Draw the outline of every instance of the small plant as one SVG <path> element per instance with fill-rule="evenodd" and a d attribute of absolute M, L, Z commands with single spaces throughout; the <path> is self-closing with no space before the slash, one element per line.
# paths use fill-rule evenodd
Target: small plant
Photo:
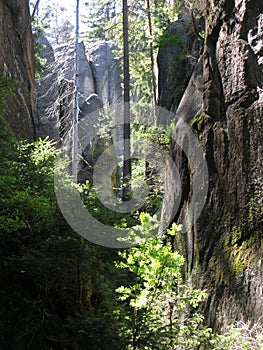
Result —
<path fill-rule="evenodd" d="M 1 76 L 0 79 L 0 108 L 3 109 L 6 102 L 7 95 L 12 96 L 14 95 L 14 89 L 17 83 L 17 81 L 13 80 L 6 76 Z"/>
<path fill-rule="evenodd" d="M 193 349 L 201 344 L 210 337 L 211 329 L 207 328 L 202 325 L 204 319 L 202 315 L 198 314 L 195 310 L 199 304 L 207 296 L 205 292 L 194 288 L 183 281 L 182 274 L 182 270 L 184 263 L 184 258 L 177 252 L 173 250 L 171 244 L 167 243 L 165 245 L 161 238 L 153 237 L 145 240 L 137 247 L 133 247 L 127 251 L 120 253 L 123 260 L 116 265 L 120 268 L 125 269 L 130 271 L 134 277 L 134 282 L 129 285 L 119 287 L 117 290 L 119 297 L 129 308 L 129 314 L 126 315 L 124 325 L 122 329 L 123 335 L 127 340 L 127 349 Z M 180 226 L 174 225 L 169 232 L 177 235 L 180 231 Z"/>
<path fill-rule="evenodd" d="M 183 44 L 183 39 L 180 33 L 173 34 L 168 31 L 164 31 L 156 40 L 156 48 L 166 48 L 173 47 L 177 45 L 181 45 L 183 48 L 184 42 Z"/>
<path fill-rule="evenodd" d="M 224 333 L 219 335 L 214 335 L 212 340 L 210 342 L 211 349 L 216 350 L 263 350 L 263 328 L 262 323 L 257 323 L 253 324 L 250 322 L 245 323 L 240 321 L 233 325 L 229 326 L 229 330 Z"/>

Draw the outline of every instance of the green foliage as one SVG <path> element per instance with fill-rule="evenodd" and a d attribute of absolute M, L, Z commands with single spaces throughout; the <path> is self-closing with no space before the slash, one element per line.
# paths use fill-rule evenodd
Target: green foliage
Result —
<path fill-rule="evenodd" d="M 14 94 L 14 89 L 17 83 L 16 81 L 12 80 L 10 80 L 10 78 L 6 76 L 1 76 L 0 79 L 0 111 L 1 115 L 2 115 L 6 101 L 7 96 L 9 95 L 9 96 Z"/>
<path fill-rule="evenodd" d="M 85 34 L 85 40 L 91 43 L 97 40 L 108 40 L 112 39 L 113 33 L 112 31 L 114 27 L 114 23 L 112 23 L 117 15 L 116 8 L 119 5 L 117 0 L 104 0 L 100 1 L 96 0 L 92 0 L 87 3 L 88 9 L 88 14 L 84 20 L 84 22 L 87 26 L 87 30 Z"/>
<path fill-rule="evenodd" d="M 39 43 L 42 36 L 44 36 L 44 27 L 39 24 L 37 19 L 35 19 L 33 25 L 33 33 L 32 31 L 33 37 L 34 50 L 35 70 L 35 75 L 38 80 L 42 77 L 46 70 L 46 64 L 47 60 L 46 59 L 41 57 L 42 55 L 43 50 L 45 49 L 45 45 Z"/>
<path fill-rule="evenodd" d="M 64 221 L 57 206 L 53 186 L 53 170 L 57 152 L 52 142 L 47 139 L 29 143 L 15 140 L 1 124 L 0 133 L 0 205 L 1 209 L 0 220 L 0 282 L 2 287 L 0 293 L 0 347 L 4 349 L 85 349 L 88 344 L 107 344 L 107 349 L 123 349 L 115 344 L 118 334 L 116 320 L 110 311 L 114 304 L 114 291 L 119 283 L 119 274 L 114 274 L 111 267 L 116 259 L 116 252 L 93 246 L 72 231 Z M 111 339 L 111 332 L 116 334 Z"/>
<path fill-rule="evenodd" d="M 170 131 L 172 127 L 172 125 L 166 129 L 164 127 L 158 126 L 152 126 L 154 125 L 149 126 L 137 124 L 136 125 L 136 122 L 131 125 L 131 137 L 137 140 L 140 140 L 140 142 L 145 142 L 145 147 L 150 141 L 150 143 L 163 147 L 163 148 L 168 150 L 168 147 L 170 143 Z"/>
<path fill-rule="evenodd" d="M 156 40 L 156 47 L 159 48 L 165 48 L 172 47 L 178 45 L 183 45 L 183 41 L 181 36 L 180 33 L 173 34 L 167 31 L 164 31 Z"/>
<path fill-rule="evenodd" d="M 262 324 L 256 323 L 252 326 L 250 322 L 246 323 L 242 322 L 238 322 L 234 325 L 230 325 L 227 331 L 222 334 L 214 334 L 210 340 L 208 349 L 219 350 L 226 350 L 224 349 L 233 350 L 263 350 L 263 329 Z"/>
<path fill-rule="evenodd" d="M 200 115 L 195 118 L 190 122 L 190 126 L 191 128 L 195 128 L 195 124 L 196 125 L 203 121 L 203 119 L 205 115 L 205 114 L 203 111 Z"/>
<path fill-rule="evenodd" d="M 192 120 L 191 119 L 190 126 L 191 128 L 197 137 L 201 140 L 202 138 L 202 133 L 204 126 L 204 120 L 205 114 L 203 111 L 201 114 Z"/>
<path fill-rule="evenodd" d="M 41 57 L 41 52 L 43 48 L 39 43 L 39 37 L 45 35 L 52 44 L 58 44 L 67 43 L 72 39 L 72 35 L 74 27 L 70 21 L 65 18 L 66 8 L 56 1 L 51 0 L 47 0 L 44 2 L 40 1 L 38 9 L 33 19 L 33 35 L 35 44 L 36 62 L 42 69 L 45 62 Z M 34 8 L 35 1 L 31 3 L 31 7 Z"/>
<path fill-rule="evenodd" d="M 104 206 L 99 199 L 96 191 L 94 187 L 87 181 L 86 183 L 78 185 L 78 189 L 81 195 L 82 200 L 85 205 L 90 213 L 94 217 L 101 222 L 110 226 L 118 228 L 124 228 L 131 227 L 138 224 L 138 213 L 130 213 L 126 214 L 115 212 Z M 112 190 L 112 194 L 114 194 L 114 187 Z"/>
<path fill-rule="evenodd" d="M 174 252 L 172 246 L 167 243 L 165 245 L 162 239 L 154 237 L 148 239 L 141 243 L 138 247 L 134 247 L 120 254 L 123 260 L 116 265 L 120 268 L 125 269 L 131 272 L 134 277 L 134 281 L 131 285 L 122 286 L 117 289 L 121 300 L 129 306 L 129 316 L 124 319 L 122 331 L 124 336 L 127 340 L 127 349 L 168 349 L 178 347 L 181 349 L 192 349 L 210 338 L 211 330 L 202 326 L 204 318 L 194 310 L 203 299 L 207 296 L 205 292 L 195 289 L 183 282 L 182 275 L 182 268 L 184 264 L 184 258 L 176 252 Z M 181 228 L 174 225 L 169 234 L 178 234 Z"/>

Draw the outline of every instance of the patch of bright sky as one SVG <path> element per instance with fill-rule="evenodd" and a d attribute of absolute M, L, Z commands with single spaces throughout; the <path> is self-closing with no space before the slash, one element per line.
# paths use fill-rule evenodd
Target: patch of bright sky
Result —
<path fill-rule="evenodd" d="M 69 20 L 75 27 L 76 21 L 76 7 L 77 1 L 75 0 L 65 0 L 61 1 L 57 1 L 58 6 L 62 7 L 66 9 L 63 13 L 63 19 L 65 19 Z M 79 0 L 79 4 L 80 22 L 80 31 L 84 31 L 85 29 L 85 25 L 81 20 L 82 17 L 86 14 L 87 14 L 88 8 L 88 4 L 87 0 Z M 39 7 L 39 11 L 41 12 L 48 4 L 53 3 L 51 2 L 56 3 L 56 1 L 54 0 L 40 0 Z"/>

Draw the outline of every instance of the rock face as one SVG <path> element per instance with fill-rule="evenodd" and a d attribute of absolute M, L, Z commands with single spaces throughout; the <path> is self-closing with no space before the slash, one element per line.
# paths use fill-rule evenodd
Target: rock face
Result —
<path fill-rule="evenodd" d="M 260 261 L 262 254 L 262 194 L 263 175 L 262 171 L 263 157 L 262 149 L 263 121 L 263 102 L 262 98 L 263 70 L 262 58 L 263 50 L 263 2 L 258 0 L 236 0 L 234 1 L 219 1 L 217 5 L 209 9 L 210 15 L 207 22 L 207 36 L 204 55 L 204 107 L 203 144 L 206 151 L 210 175 L 209 193 L 206 207 L 201 218 L 197 240 L 203 243 L 199 250 L 197 261 L 203 268 L 205 278 L 211 281 L 211 287 L 214 295 L 223 288 L 222 300 L 219 296 L 207 305 L 208 315 L 212 310 L 216 310 L 211 323 L 223 325 L 237 318 L 242 318 L 257 321 L 262 315 L 262 285 Z M 240 310 L 240 315 L 232 313 L 233 308 Z M 248 266 L 258 262 L 253 268 Z"/>
<path fill-rule="evenodd" d="M 193 23 L 191 23 L 191 19 L 185 16 L 177 21 L 170 24 L 167 30 L 168 40 L 159 51 L 157 61 L 158 61 L 159 75 L 159 80 L 158 84 L 159 92 L 159 105 L 168 109 L 173 112 L 177 111 L 178 106 L 196 65 L 199 57 L 202 43 L 193 30 Z M 200 30 L 202 29 L 202 24 L 199 22 Z"/>
<path fill-rule="evenodd" d="M 95 90 L 99 97 L 100 96 L 103 102 L 107 102 L 111 105 L 116 103 L 120 103 L 122 98 L 122 90 L 121 85 L 122 81 L 121 76 L 122 71 L 121 70 L 120 62 L 116 59 L 113 51 L 117 50 L 117 46 L 111 42 L 97 42 L 90 50 L 90 58 L 93 71 Z"/>
<path fill-rule="evenodd" d="M 262 248 L 263 228 L 262 215 L 263 175 L 262 171 L 263 157 L 263 117 L 263 3 L 259 0 L 220 0 L 209 3 L 206 27 L 206 41 L 204 46 L 203 67 L 198 67 L 186 91 L 177 111 L 178 123 L 182 120 L 188 122 L 203 148 L 208 167 L 209 175 L 208 193 L 205 206 L 200 217 L 190 230 L 175 243 L 183 251 L 186 258 L 186 268 L 188 276 L 199 286 L 209 291 L 209 298 L 204 308 L 210 324 L 218 330 L 237 320 L 258 321 L 262 315 Z M 188 160 L 184 153 L 175 143 L 173 151 L 183 184 L 183 193 L 177 220 L 181 220 L 192 198 L 191 181 L 192 175 Z M 197 91 L 193 97 L 195 86 Z M 167 107 L 173 108 L 169 102 Z"/>
<path fill-rule="evenodd" d="M 72 118 L 74 82 L 74 46 L 63 45 L 53 48 L 42 38 L 45 48 L 42 53 L 42 57 L 47 59 L 47 70 L 42 80 L 38 82 L 36 91 L 37 101 L 35 111 L 35 119 L 37 135 L 43 137 L 48 136 L 53 139 L 57 140 L 65 134 L 70 128 Z M 121 102 L 122 97 L 121 76 L 121 69 L 119 61 L 115 59 L 113 51 L 118 48 L 110 42 L 98 42 L 86 52 L 83 42 L 79 44 L 79 77 L 78 82 L 80 118 L 82 118 L 98 109 L 102 108 L 104 102 L 110 105 Z"/>
<path fill-rule="evenodd" d="M 0 50 L 1 54 L 0 59 L 0 75 L 8 77 L 12 81 L 16 81 L 16 86 L 14 96 L 8 96 L 6 110 L 4 116 L 11 131 L 18 137 L 23 137 L 29 139 L 33 139 L 34 135 L 34 130 L 32 117 L 34 80 L 34 69 L 33 50 L 31 28 L 31 22 L 28 1 L 24 0 L 19 1 L 15 0 L 10 1 L 4 0 L 0 0 Z"/>
<path fill-rule="evenodd" d="M 49 69 L 45 71 L 42 79 L 36 81 L 35 86 L 35 94 L 34 117 L 34 123 L 36 131 L 36 135 L 39 137 L 44 137 L 48 135 L 51 139 L 57 140 L 59 137 L 58 127 L 59 123 L 59 117 L 57 112 L 57 108 L 54 112 L 52 106 L 54 106 L 59 94 L 58 71 L 51 68 L 55 65 L 55 57 L 54 52 L 52 47 L 46 38 L 42 37 L 39 41 L 41 48 L 41 58 L 46 59 L 46 64 Z"/>
<path fill-rule="evenodd" d="M 75 49 L 73 45 L 69 46 L 62 45 L 58 46 L 53 49 L 46 38 L 41 38 L 39 43 L 43 48 L 41 55 L 46 59 L 46 70 L 42 79 L 36 82 L 36 87 L 35 92 L 36 100 L 34 118 L 37 136 L 44 137 L 48 136 L 52 139 L 57 140 L 65 134 L 70 128 L 72 118 L 74 83 L 74 59 Z M 93 75 L 90 63 L 87 59 L 83 43 L 79 43 L 79 79 L 78 83 L 79 89 L 79 103 L 80 109 L 88 97 L 95 92 L 94 87 Z"/>

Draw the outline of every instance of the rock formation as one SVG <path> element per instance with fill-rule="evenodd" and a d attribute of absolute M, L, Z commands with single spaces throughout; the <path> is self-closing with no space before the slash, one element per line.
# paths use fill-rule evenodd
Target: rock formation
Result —
<path fill-rule="evenodd" d="M 11 81 L 15 82 L 15 88 L 14 95 L 8 97 L 4 117 L 10 129 L 16 136 L 31 139 L 34 137 L 34 129 L 32 117 L 34 81 L 34 69 L 33 50 L 31 28 L 31 20 L 29 12 L 28 0 L 14 0 L 10 1 L 4 0 L 0 0 L 0 45 L 0 75 L 6 77 Z"/>
<path fill-rule="evenodd" d="M 183 16 L 176 22 L 170 24 L 167 30 L 167 41 L 161 47 L 158 54 L 158 63 L 159 79 L 158 83 L 159 95 L 159 105 L 168 109 L 174 113 L 177 109 L 180 101 L 184 93 L 184 91 L 189 81 L 200 56 L 201 47 L 203 43 L 194 31 L 193 26 L 192 19 L 186 16 Z M 203 26 L 202 22 L 196 24 L 201 30 Z"/>
<path fill-rule="evenodd" d="M 262 171 L 263 157 L 262 149 L 263 121 L 263 13 L 263 2 L 258 0 L 221 0 L 209 3 L 206 24 L 206 41 L 204 46 L 203 66 L 197 67 L 195 74 L 190 82 L 177 111 L 178 124 L 181 120 L 187 121 L 203 147 L 208 167 L 209 175 L 208 193 L 205 206 L 199 219 L 189 231 L 175 243 L 185 254 L 187 275 L 199 286 L 208 290 L 209 297 L 205 307 L 205 312 L 210 324 L 217 329 L 222 329 L 228 324 L 237 320 L 257 322 L 262 315 L 262 215 L 263 175 Z M 173 151 L 183 184 L 183 195 L 177 219 L 181 220 L 191 201 L 191 183 L 192 173 L 186 156 L 175 142 Z M 170 100 L 167 107 L 172 108 Z"/>
<path fill-rule="evenodd" d="M 42 38 L 40 43 L 44 44 L 42 54 L 42 58 L 47 59 L 47 68 L 43 78 L 37 82 L 36 95 L 35 120 L 37 135 L 43 137 L 48 136 L 53 139 L 57 140 L 65 134 L 70 128 L 72 118 L 74 82 L 74 54 L 75 50 L 74 45 L 63 45 L 52 48 L 46 39 Z M 121 75 L 121 68 L 118 60 L 116 60 L 113 51 L 118 48 L 111 42 L 97 42 L 87 52 L 82 42 L 79 45 L 79 79 L 78 83 L 80 118 L 82 118 L 98 109 L 102 108 L 104 103 L 111 105 L 120 102 L 122 98 Z M 96 125 L 92 122 L 93 127 Z"/>
<path fill-rule="evenodd" d="M 35 87 L 34 121 L 36 132 L 37 137 L 46 137 L 47 135 L 52 139 L 59 140 L 59 134 L 58 130 L 59 120 L 57 110 L 57 108 L 54 108 L 57 98 L 58 100 L 59 92 L 58 72 L 56 69 L 52 70 L 55 64 L 55 57 L 53 49 L 49 42 L 44 36 L 39 39 L 39 44 L 41 48 L 41 58 L 46 60 L 46 66 L 51 68 L 44 71 L 42 79 L 36 80 Z"/>
<path fill-rule="evenodd" d="M 120 62 L 115 58 L 114 51 L 118 49 L 114 43 L 110 42 L 96 42 L 95 45 L 90 48 L 89 52 L 91 65 L 93 72 L 95 90 L 99 97 L 105 102 L 109 103 L 110 105 L 122 102 L 122 90 L 121 85 L 122 81 L 121 76 L 122 71 L 121 70 Z"/>

